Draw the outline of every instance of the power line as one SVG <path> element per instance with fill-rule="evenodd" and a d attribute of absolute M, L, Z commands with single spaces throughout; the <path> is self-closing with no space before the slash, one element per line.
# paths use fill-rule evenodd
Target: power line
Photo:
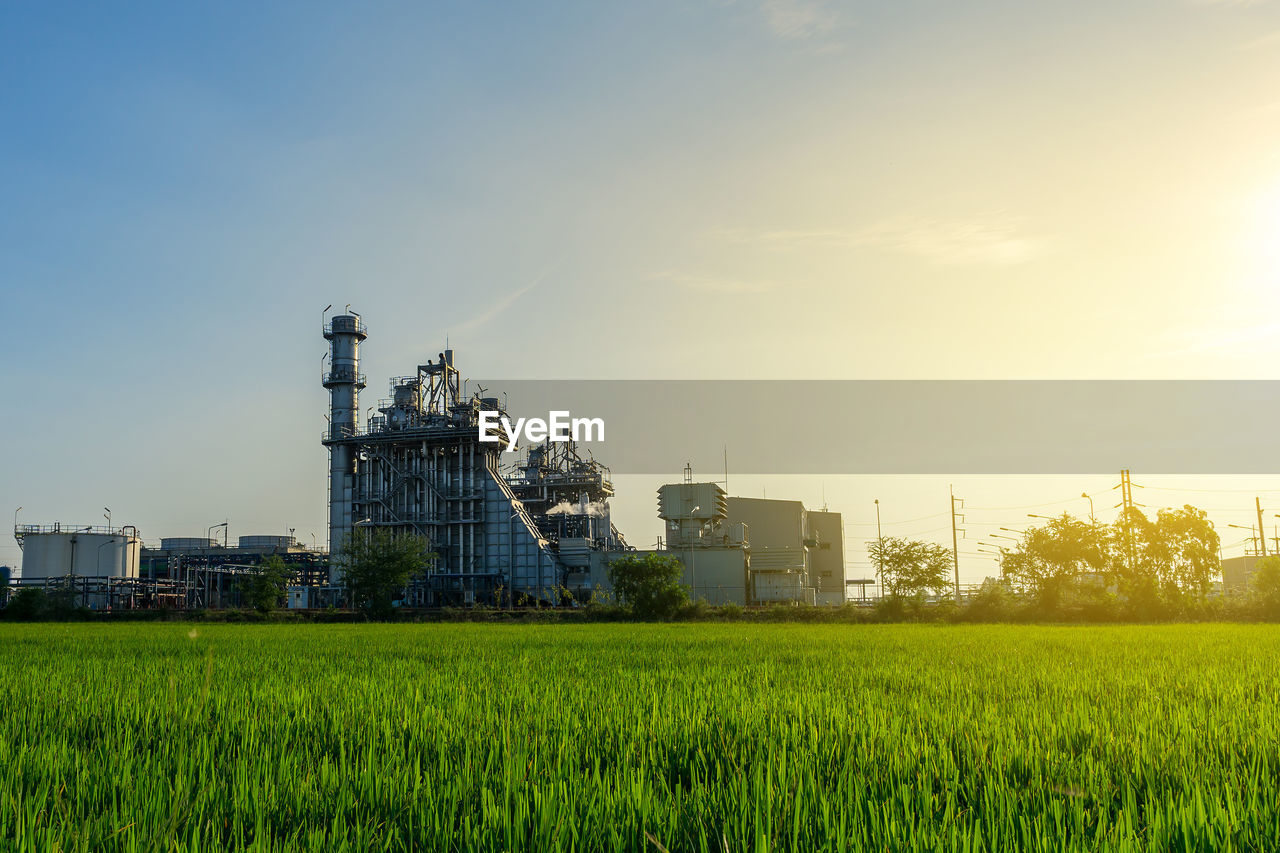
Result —
<path fill-rule="evenodd" d="M 973 510 L 995 511 L 1018 510 L 1040 508 L 1069 503 L 1082 499 L 1079 497 L 1074 497 L 1061 500 L 1029 505 L 997 507 L 986 507 L 972 506 L 967 508 Z"/>
<path fill-rule="evenodd" d="M 911 519 L 895 521 L 887 521 L 883 522 L 883 526 L 907 524 L 939 517 L 945 516 L 949 513 L 944 512 L 934 513 L 934 514 Z M 875 527 L 879 524 L 875 522 L 847 522 L 845 526 L 866 526 Z"/>
<path fill-rule="evenodd" d="M 1176 492 L 1203 493 L 1221 493 L 1244 494 L 1273 493 L 1280 493 L 1280 489 L 1205 489 L 1183 488 L 1152 486 L 1143 486 L 1149 490 Z"/>

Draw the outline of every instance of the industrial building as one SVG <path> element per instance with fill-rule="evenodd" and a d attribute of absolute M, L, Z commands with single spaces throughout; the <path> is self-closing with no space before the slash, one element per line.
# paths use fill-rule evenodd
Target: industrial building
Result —
<path fill-rule="evenodd" d="M 581 456 L 572 442 L 529 447 L 523 459 L 506 472 L 501 466 L 502 447 L 509 437 L 502 431 L 500 444 L 480 440 L 480 412 L 506 413 L 497 396 L 464 395 L 464 382 L 450 349 L 416 367 L 414 374 L 390 380 L 389 398 L 378 402 L 377 415 L 360 424 L 359 392 L 367 386 L 359 367 L 359 348 L 369 334 L 360 316 L 353 313 L 336 316 L 322 328 L 331 350 L 321 382 L 330 393 L 329 425 L 321 441 L 330 451 L 329 505 L 330 581 L 338 582 L 345 540 L 365 529 L 384 529 L 427 536 L 435 554 L 423 574 L 413 581 L 403 601 L 406 605 L 560 603 L 566 596 L 584 601 L 591 593 L 592 568 L 604 565 L 606 555 L 628 549 L 625 541 L 610 521 L 609 500 L 614 494 L 607 467 Z"/>
<path fill-rule="evenodd" d="M 1243 597 L 1249 593 L 1252 583 L 1253 575 L 1258 561 L 1263 557 L 1253 554 L 1223 559 L 1221 563 L 1222 589 L 1227 596 Z"/>
<path fill-rule="evenodd" d="M 689 587 L 691 598 L 715 605 L 730 603 L 744 605 L 787 603 L 838 605 L 845 602 L 845 586 L 842 525 L 840 513 L 806 510 L 800 501 L 730 497 L 718 482 L 693 482 L 691 469 L 686 465 L 684 482 L 664 485 L 658 491 L 658 511 L 665 524 L 665 539 L 651 552 L 678 557 L 684 567 L 683 583 Z M 597 588 L 608 589 L 607 569 L 592 579 Z"/>
<path fill-rule="evenodd" d="M 97 610 L 167 607 L 183 609 L 237 607 L 242 601 L 239 580 L 269 557 L 278 556 L 292 569 L 295 588 L 309 591 L 301 599 L 316 607 L 323 597 L 312 592 L 327 580 L 327 555 L 299 547 L 291 536 L 243 536 L 234 548 L 210 538 L 162 538 L 159 548 L 147 548 L 133 526 L 109 527 L 56 524 L 16 526 L 14 533 L 24 556 L 20 578 L 3 578 L 2 586 L 16 590 L 36 588 L 51 593 L 65 593 L 75 605 Z"/>
<path fill-rule="evenodd" d="M 142 547 L 140 559 L 140 574 L 145 577 L 171 577 L 186 571 L 226 568 L 252 569 L 271 557 L 279 557 L 293 573 L 295 584 L 321 587 L 328 582 L 328 559 L 325 553 L 300 546 L 292 535 L 256 535 L 239 536 L 235 547 L 212 538 L 192 537 L 174 537 L 162 538 L 157 548 Z"/>
<path fill-rule="evenodd" d="M 308 608 L 344 604 L 341 576 L 344 543 L 373 530 L 422 535 L 434 554 L 404 592 L 402 606 L 421 607 L 483 603 L 500 606 L 582 603 L 609 592 L 609 565 L 620 556 L 636 553 L 611 521 L 610 501 L 615 494 L 609 469 L 570 441 L 542 441 L 506 454 L 508 426 L 489 426 L 508 416 L 500 397 L 482 388 L 470 394 L 451 349 L 389 382 L 389 392 L 361 422 L 360 394 L 368 385 L 360 369 L 360 349 L 369 333 L 358 313 L 334 315 L 321 329 L 330 346 L 320 381 L 330 394 L 328 424 L 320 440 L 329 453 L 329 550 L 300 547 L 291 535 L 243 535 L 232 546 L 224 522 L 222 542 L 212 537 L 163 537 L 157 547 L 145 547 L 133 527 L 15 526 L 15 536 L 24 552 L 22 577 L 1 588 L 37 587 L 75 591 L 82 605 L 100 609 L 148 607 L 211 608 L 240 606 L 240 578 L 275 556 L 293 570 L 286 606 Z M 714 604 L 788 602 L 838 604 L 844 601 L 843 543 L 839 513 L 807 511 L 801 502 L 728 497 L 720 483 L 695 483 L 687 466 L 684 482 L 665 485 L 658 490 L 658 513 L 665 527 L 656 551 L 679 558 L 693 597 Z"/>

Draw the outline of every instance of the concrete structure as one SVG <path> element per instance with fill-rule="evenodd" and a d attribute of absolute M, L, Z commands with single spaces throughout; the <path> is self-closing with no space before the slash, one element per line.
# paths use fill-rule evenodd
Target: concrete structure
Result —
<path fill-rule="evenodd" d="M 686 466 L 684 482 L 664 485 L 658 489 L 658 514 L 664 521 L 665 539 L 654 552 L 679 558 L 684 567 L 683 583 L 689 587 L 691 598 L 714 604 L 818 603 L 834 605 L 843 604 L 845 583 L 842 523 L 840 513 L 807 511 L 801 502 L 729 497 L 719 483 L 693 482 L 691 470 Z M 597 575 L 592 581 L 607 590 L 607 577 Z"/>
<path fill-rule="evenodd" d="M 761 603 L 775 601 L 801 601 L 812 604 L 839 605 L 845 602 L 845 582 L 842 517 L 839 513 L 807 510 L 801 501 L 732 497 L 727 499 L 727 523 L 745 525 L 750 535 L 750 567 L 752 582 L 752 600 Z"/>
<path fill-rule="evenodd" d="M 727 522 L 726 493 L 718 483 L 692 482 L 692 472 L 687 468 L 685 483 L 663 485 L 658 491 L 659 517 L 665 521 L 665 549 L 659 552 L 678 557 L 684 566 L 683 583 L 690 587 L 690 598 L 718 605 L 726 603 L 747 604 L 750 598 L 749 583 L 747 530 L 742 524 L 731 525 Z"/>
<path fill-rule="evenodd" d="M 809 575 L 815 592 L 815 598 L 818 605 L 838 606 L 844 604 L 847 596 L 848 584 L 845 569 L 843 520 L 841 514 L 825 510 L 807 510 L 805 516 L 811 542 Z"/>
<path fill-rule="evenodd" d="M 428 537 L 435 555 L 407 592 L 405 603 L 419 607 L 441 604 L 555 602 L 567 595 L 586 599 L 607 553 L 626 549 L 626 543 L 610 521 L 608 499 L 614 494 L 606 467 L 578 455 L 572 442 L 534 445 L 508 477 L 500 468 L 507 434 L 499 427 L 485 433 L 504 439 L 501 443 L 481 441 L 479 415 L 483 410 L 507 416 L 497 396 L 463 395 L 462 376 L 449 349 L 416 368 L 414 375 L 390 380 L 390 395 L 360 429 L 357 393 L 366 385 L 359 371 L 358 347 L 368 334 L 355 313 L 336 316 L 323 330 L 331 345 L 329 369 L 323 373 L 323 384 L 330 392 L 330 422 L 322 442 L 330 450 L 330 580 L 336 583 L 344 538 L 375 528 Z"/>
<path fill-rule="evenodd" d="M 1222 581 L 1224 593 L 1229 596 L 1244 596 L 1248 594 L 1250 589 L 1253 573 L 1257 563 L 1262 558 L 1256 554 L 1229 558 L 1222 560 Z"/>
<path fill-rule="evenodd" d="M 138 574 L 141 541 L 135 528 L 129 526 L 117 528 L 59 524 L 49 525 L 23 525 L 15 528 L 15 537 L 23 551 L 22 580 L 26 581 L 69 576 L 104 578 L 136 578 Z"/>
<path fill-rule="evenodd" d="M 774 603 L 843 604 L 845 583 L 842 521 L 839 512 L 807 511 L 801 502 L 729 497 L 719 483 L 692 481 L 692 472 L 686 467 L 685 482 L 662 485 L 658 491 L 659 516 L 664 520 L 665 539 L 655 550 L 637 552 L 678 557 L 684 568 L 682 582 L 689 587 L 691 598 L 716 605 L 730 603 L 745 605 Z M 607 572 L 602 569 L 590 579 L 601 589 L 608 590 Z"/>

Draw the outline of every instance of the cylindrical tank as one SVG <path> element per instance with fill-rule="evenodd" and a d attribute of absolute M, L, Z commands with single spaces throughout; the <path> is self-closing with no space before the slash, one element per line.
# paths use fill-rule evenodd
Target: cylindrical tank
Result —
<path fill-rule="evenodd" d="M 188 551 L 205 550 L 217 547 L 219 543 L 216 539 L 197 537 L 171 537 L 161 539 L 161 549 L 172 551 Z"/>
<path fill-rule="evenodd" d="M 296 538 L 292 536 L 272 535 L 248 535 L 238 537 L 238 545 L 241 550 L 261 550 L 286 549 L 296 545 Z"/>
<path fill-rule="evenodd" d="M 48 532 L 44 533 L 27 533 L 22 540 L 23 557 L 22 576 L 24 580 L 65 576 L 70 574 L 93 577 L 138 577 L 141 544 L 136 535 L 119 532 Z"/>

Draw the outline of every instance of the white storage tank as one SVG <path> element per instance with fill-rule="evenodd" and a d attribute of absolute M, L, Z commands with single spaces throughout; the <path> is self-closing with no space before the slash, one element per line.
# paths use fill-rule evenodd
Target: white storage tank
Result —
<path fill-rule="evenodd" d="M 271 535 L 247 535 L 238 537 L 238 545 L 241 550 L 267 551 L 274 550 L 285 550 L 296 545 L 296 540 L 294 536 Z"/>
<path fill-rule="evenodd" d="M 161 550 L 172 551 L 185 551 L 208 550 L 219 546 L 218 541 L 210 538 L 194 537 L 169 537 L 160 539 Z"/>
<path fill-rule="evenodd" d="M 130 527 L 115 529 L 99 527 L 70 528 L 63 525 L 43 526 L 29 525 L 16 529 L 16 535 L 23 552 L 22 577 L 24 581 L 72 575 L 94 577 L 138 577 L 141 541 L 134 529 Z"/>

